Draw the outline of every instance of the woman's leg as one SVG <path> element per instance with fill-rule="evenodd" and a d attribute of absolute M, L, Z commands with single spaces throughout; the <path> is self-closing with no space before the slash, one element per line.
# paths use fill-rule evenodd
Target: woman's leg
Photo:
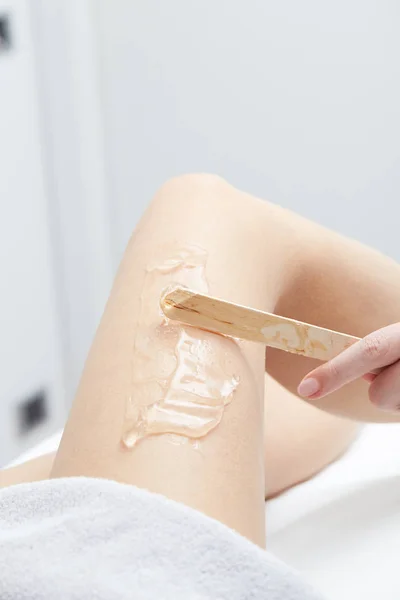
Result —
<path fill-rule="evenodd" d="M 170 330 L 164 325 L 159 310 L 159 298 L 164 288 L 175 281 L 239 302 L 272 311 L 280 295 L 285 270 L 285 244 L 281 230 L 265 236 L 266 204 L 237 191 L 220 179 L 212 176 L 187 176 L 170 181 L 157 194 L 129 243 L 98 331 L 92 346 L 52 472 L 53 477 L 80 475 L 105 477 L 143 487 L 189 505 L 225 523 L 259 544 L 264 545 L 263 401 L 265 352 L 263 346 L 229 340 L 217 335 L 175 326 Z M 182 436 L 146 434 L 176 431 Z M 209 430 L 197 446 L 195 438 Z M 121 441 L 121 436 L 134 448 L 128 449 Z"/>

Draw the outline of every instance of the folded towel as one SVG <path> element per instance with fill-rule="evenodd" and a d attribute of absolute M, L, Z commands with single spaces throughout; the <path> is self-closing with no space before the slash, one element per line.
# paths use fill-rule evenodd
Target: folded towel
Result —
<path fill-rule="evenodd" d="M 18 485 L 0 491 L 0 600 L 56 600 L 88 599 L 104 600 L 135 599 L 196 600 L 208 598 L 217 599 L 315 600 L 319 597 L 285 565 L 224 525 L 196 511 L 160 496 L 134 487 L 106 480 L 82 478 L 70 478 Z"/>

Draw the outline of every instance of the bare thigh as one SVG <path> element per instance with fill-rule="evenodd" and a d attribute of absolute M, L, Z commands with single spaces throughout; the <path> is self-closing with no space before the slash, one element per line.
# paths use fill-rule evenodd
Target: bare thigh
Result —
<path fill-rule="evenodd" d="M 289 214 L 235 189 L 216 176 L 194 175 L 171 180 L 159 190 L 129 242 L 89 355 L 52 471 L 52 477 L 75 476 L 103 477 L 145 488 L 186 504 L 226 524 L 260 545 L 264 545 L 264 394 L 265 350 L 261 345 L 238 342 L 213 334 L 176 326 L 166 327 L 159 309 L 160 295 L 167 286 L 176 282 L 267 311 L 273 311 L 296 280 L 305 236 L 298 235 Z M 290 439 L 287 445 L 275 443 L 269 445 L 271 457 L 286 457 L 271 472 L 271 486 L 276 491 L 318 470 L 311 454 L 296 470 L 292 463 L 288 478 L 280 476 L 288 469 L 293 443 Z M 282 441 L 288 431 L 283 412 L 278 410 L 273 418 L 282 425 Z M 335 442 L 335 452 L 327 445 L 326 460 L 338 450 Z M 314 433 L 318 430 L 319 422 L 313 421 Z"/>
<path fill-rule="evenodd" d="M 260 545 L 264 545 L 264 484 L 263 419 L 265 352 L 262 346 L 232 341 L 214 334 L 198 333 L 181 328 L 181 333 L 205 341 L 206 367 L 212 369 L 212 362 L 220 364 L 222 371 L 214 375 L 233 392 L 220 399 L 220 420 L 197 442 L 189 430 L 179 437 L 170 434 L 157 409 L 170 392 L 161 381 L 163 368 L 169 377 L 168 363 L 178 344 L 177 331 L 163 333 L 158 304 L 162 290 L 170 283 L 177 281 L 192 287 L 205 286 L 210 293 L 267 310 L 273 309 L 279 295 L 285 264 L 284 244 L 280 235 L 265 236 L 265 224 L 268 219 L 266 204 L 236 190 L 216 176 L 184 176 L 168 182 L 156 195 L 130 241 L 115 281 L 111 295 L 90 352 L 52 472 L 53 477 L 78 475 L 104 477 L 142 487 L 193 507 L 227 524 Z M 158 435 L 147 435 L 143 430 L 135 443 L 133 432 L 136 419 L 148 420 L 143 427 Z M 191 394 L 181 381 L 181 389 L 173 392 L 181 397 L 186 393 L 189 414 L 194 409 Z M 123 435 L 134 446 L 129 450 L 121 441 Z"/>

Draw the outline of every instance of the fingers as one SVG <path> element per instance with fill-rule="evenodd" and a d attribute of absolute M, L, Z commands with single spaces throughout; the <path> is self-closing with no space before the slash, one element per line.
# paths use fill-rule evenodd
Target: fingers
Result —
<path fill-rule="evenodd" d="M 307 375 L 300 384 L 298 388 L 299 395 L 309 398 L 320 398 L 365 375 L 394 363 L 400 358 L 400 322 L 372 333 L 346 350 L 330 361 L 322 365 Z M 376 381 L 383 375 L 377 376 Z"/>
<path fill-rule="evenodd" d="M 371 385 L 369 391 L 370 400 L 381 409 L 391 411 L 400 411 L 400 361 L 399 361 L 385 369 L 382 373 L 377 376 Z"/>

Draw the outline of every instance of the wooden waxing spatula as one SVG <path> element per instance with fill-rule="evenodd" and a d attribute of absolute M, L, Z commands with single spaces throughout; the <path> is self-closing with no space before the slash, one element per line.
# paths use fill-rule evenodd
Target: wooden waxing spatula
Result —
<path fill-rule="evenodd" d="M 359 338 L 273 314 L 240 305 L 196 292 L 186 288 L 178 286 L 168 290 L 161 298 L 160 305 L 166 317 L 194 327 L 203 329 L 240 339 L 262 343 L 267 346 L 293 353 L 325 361 L 329 360 L 359 340 Z"/>

